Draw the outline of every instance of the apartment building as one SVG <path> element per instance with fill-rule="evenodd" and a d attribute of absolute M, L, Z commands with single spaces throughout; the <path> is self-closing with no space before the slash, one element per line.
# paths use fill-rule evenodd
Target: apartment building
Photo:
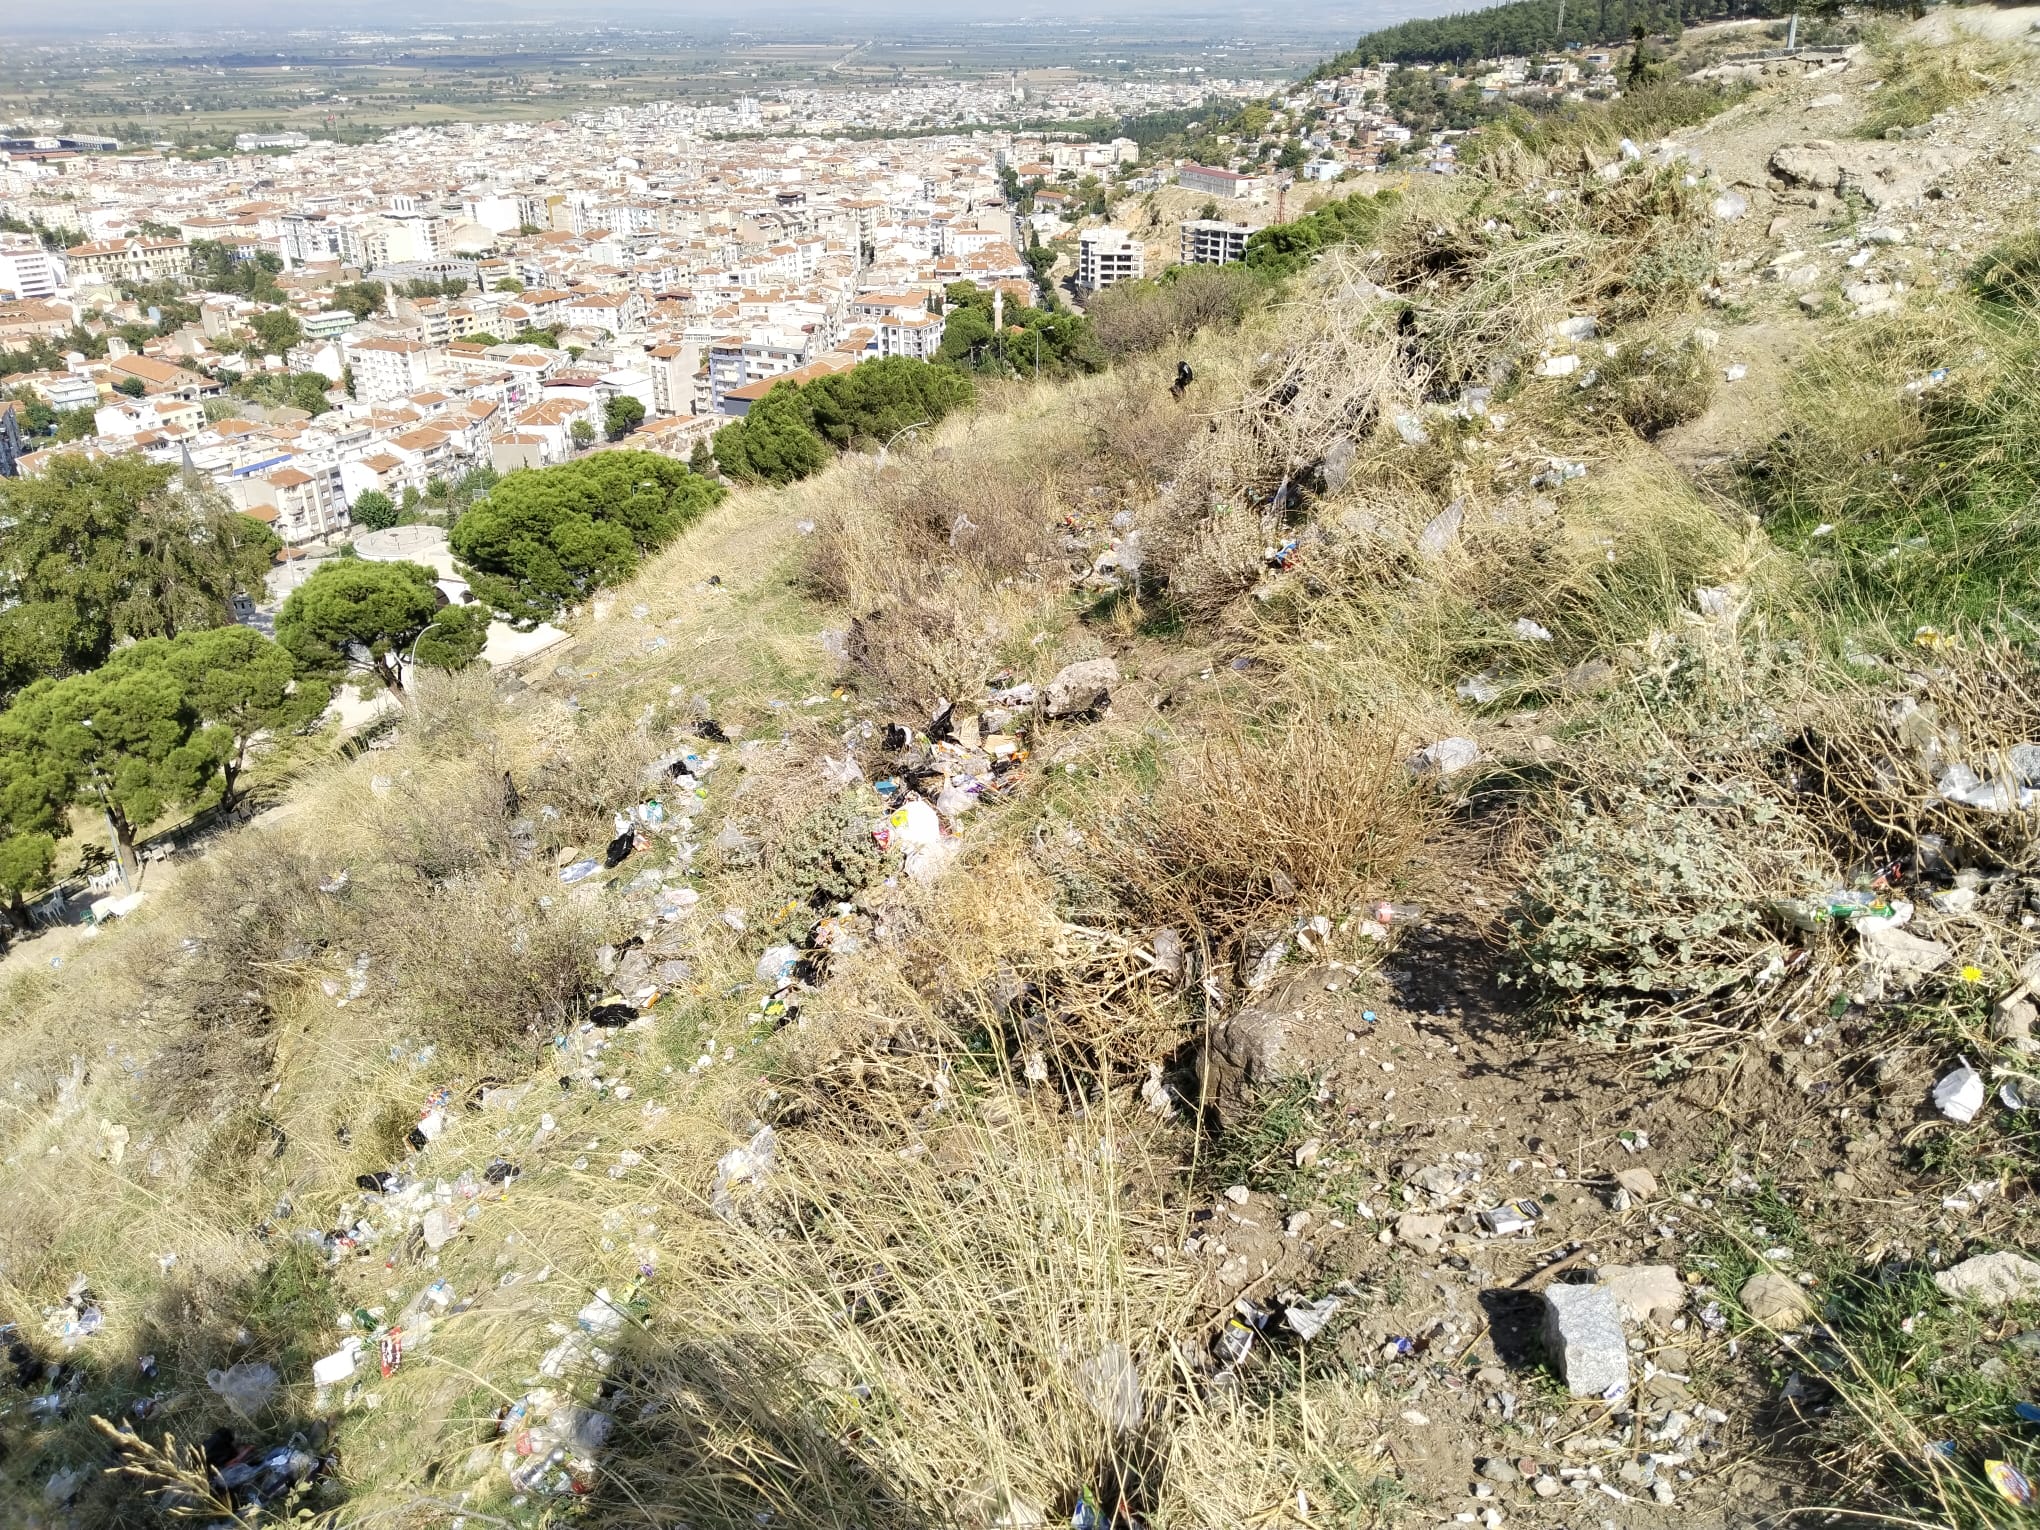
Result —
<path fill-rule="evenodd" d="M 779 376 L 805 364 L 809 358 L 811 337 L 805 334 L 797 336 L 758 330 L 747 336 L 729 336 L 713 341 L 707 349 L 711 412 L 721 414 L 741 412 L 728 407 L 728 400 L 736 390 L 762 380 Z"/>
<path fill-rule="evenodd" d="M 1200 219 L 1185 220 L 1181 227 L 1180 256 L 1181 263 L 1222 265 L 1242 261 L 1245 257 L 1247 242 L 1253 230 L 1249 226 L 1217 219 Z"/>
<path fill-rule="evenodd" d="M 1120 281 L 1140 279 L 1144 273 L 1144 253 L 1142 245 L 1124 230 L 1110 227 L 1100 227 L 1083 231 L 1079 239 L 1077 281 L 1080 288 L 1093 293 Z"/>
<path fill-rule="evenodd" d="M 67 283 L 67 271 L 63 258 L 44 249 L 32 234 L 0 233 L 0 297 L 10 297 L 16 300 L 47 299 Z"/>
<path fill-rule="evenodd" d="M 373 338 L 346 342 L 343 354 L 347 365 L 353 370 L 356 398 L 367 403 L 384 402 L 425 388 L 442 351 L 419 341 Z"/>
<path fill-rule="evenodd" d="M 1257 194 L 1260 184 L 1257 179 L 1220 168 L 1186 162 L 1178 168 L 1177 184 L 1183 190 L 1215 197 L 1236 200 L 1248 199 Z"/>
<path fill-rule="evenodd" d="M 647 310 L 642 294 L 634 291 L 615 293 L 578 293 L 568 297 L 561 308 L 561 316 L 571 327 L 600 329 L 612 335 L 631 333 L 645 329 Z"/>
<path fill-rule="evenodd" d="M 74 281 L 78 276 L 99 276 L 111 281 L 148 282 L 183 279 L 190 274 L 190 250 L 182 239 L 135 238 L 88 242 L 66 250 L 66 261 Z"/>
<path fill-rule="evenodd" d="M 349 524 L 345 503 L 339 492 L 338 467 L 308 472 L 296 465 L 287 464 L 269 471 L 248 473 L 230 480 L 230 493 L 243 512 L 268 523 L 287 545 L 300 545 L 334 533 Z"/>

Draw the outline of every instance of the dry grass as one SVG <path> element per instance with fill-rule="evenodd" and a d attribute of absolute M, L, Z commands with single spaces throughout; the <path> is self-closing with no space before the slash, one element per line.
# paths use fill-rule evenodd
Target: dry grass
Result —
<path fill-rule="evenodd" d="M 766 1192 L 733 1224 L 700 1217 L 688 1262 L 697 1275 L 673 1294 L 670 1324 L 654 1330 L 628 1362 L 632 1386 L 659 1403 L 630 1426 L 596 1522 L 635 1522 L 635 1504 L 654 1503 L 699 1525 L 742 1525 L 758 1513 L 813 1526 L 994 1524 L 1011 1512 L 1066 1516 L 1077 1494 L 1159 1523 L 1231 1523 L 1287 1503 L 1353 1449 L 1353 1387 L 1331 1382 L 1310 1409 L 1203 1399 L 1196 1379 L 1202 1355 L 1175 1347 L 1193 1321 L 1192 1291 L 1145 1250 L 1176 1235 L 1149 1195 L 1129 1191 L 1147 1170 L 1153 1128 L 1136 1126 L 1117 1104 L 1093 1110 L 1081 1128 L 960 1077 L 946 1101 L 921 1114 L 821 1118 L 780 1136 L 777 1171 Z M 1133 1379 L 1115 1394 L 1122 1362 Z"/>
<path fill-rule="evenodd" d="M 1381 895 L 1396 885 L 1431 826 L 1431 795 L 1403 765 L 1414 741 L 1389 723 L 1368 717 L 1344 717 L 1320 698 L 1256 722 L 1217 716 L 1204 736 L 1163 755 L 1152 795 L 1128 806 L 1118 820 L 1100 830 L 1098 847 L 1142 922 L 1197 932 L 1223 949 L 1271 921 L 1284 927 L 1298 910 L 1330 913 L 1350 909 L 1363 894 Z"/>

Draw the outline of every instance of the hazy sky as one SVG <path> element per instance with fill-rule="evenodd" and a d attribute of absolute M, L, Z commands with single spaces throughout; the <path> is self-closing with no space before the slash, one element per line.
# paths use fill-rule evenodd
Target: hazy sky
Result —
<path fill-rule="evenodd" d="M 69 0 L 65 5 L 18 13 L 9 26 L 16 30 L 146 30 L 157 33 L 249 28 L 278 32 L 309 27 L 469 25 L 512 22 L 599 25 L 605 22 L 682 29 L 706 25 L 817 24 L 829 30 L 889 32 L 918 21 L 941 23 L 1052 21 L 1097 21 L 1122 27 L 1134 18 L 1195 22 L 1223 31 L 1235 26 L 1294 35 L 1358 32 L 1404 18 L 1470 8 L 1482 0 L 1380 0 L 1371 3 L 1283 4 L 1268 0 L 1130 0 L 1120 5 L 1096 0 L 899 0 L 408 0 L 317 0 L 310 5 L 280 6 L 273 0 L 209 0 L 195 7 L 186 0 Z"/>

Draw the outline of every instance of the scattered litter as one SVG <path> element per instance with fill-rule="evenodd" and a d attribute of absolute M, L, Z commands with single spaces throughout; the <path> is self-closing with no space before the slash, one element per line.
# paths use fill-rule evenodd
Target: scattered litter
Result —
<path fill-rule="evenodd" d="M 207 1382 L 210 1389 L 244 1418 L 251 1418 L 269 1404 L 278 1389 L 279 1377 L 274 1367 L 262 1362 L 242 1362 L 227 1368 L 207 1371 Z"/>
<path fill-rule="evenodd" d="M 1960 1065 L 1942 1078 L 1933 1089 L 1933 1101 L 1942 1114 L 1949 1119 L 1965 1124 L 1972 1121 L 1985 1101 L 1985 1081 L 1965 1059 L 1960 1059 Z"/>
<path fill-rule="evenodd" d="M 1499 1236 L 1511 1234 L 1525 1230 L 1541 1220 L 1544 1214 L 1542 1205 L 1532 1198 L 1521 1198 L 1478 1213 L 1478 1220 L 1486 1231 Z"/>
<path fill-rule="evenodd" d="M 602 868 L 600 863 L 592 858 L 575 861 L 559 871 L 559 879 L 564 883 L 570 885 L 580 882 L 593 875 Z"/>
<path fill-rule="evenodd" d="M 1985 1461 L 1984 1470 L 1987 1479 L 2006 1501 L 2016 1506 L 2030 1505 L 2034 1500 L 2034 1489 L 2028 1478 L 2015 1467 L 2003 1460 L 1993 1459 Z"/>
<path fill-rule="evenodd" d="M 711 1190 L 711 1206 L 717 1215 L 729 1220 L 736 1218 L 736 1192 L 757 1190 L 768 1180 L 774 1170 L 776 1158 L 776 1134 L 769 1124 L 758 1130 L 746 1145 L 732 1149 L 718 1160 Z"/>
<path fill-rule="evenodd" d="M 311 1379 L 316 1387 L 329 1387 L 349 1378 L 354 1374 L 364 1341 L 358 1337 L 350 1337 L 334 1352 L 314 1362 Z"/>
<path fill-rule="evenodd" d="M 1315 1339 L 1342 1307 L 1342 1299 L 1335 1295 L 1325 1297 L 1315 1302 L 1299 1299 L 1290 1302 L 1283 1308 L 1283 1320 L 1287 1327 L 1305 1342 Z"/>

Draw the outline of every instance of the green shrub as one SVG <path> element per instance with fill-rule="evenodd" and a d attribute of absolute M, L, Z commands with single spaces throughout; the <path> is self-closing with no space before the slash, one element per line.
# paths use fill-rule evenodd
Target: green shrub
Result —
<path fill-rule="evenodd" d="M 1369 238 L 1399 205 L 1399 194 L 1390 188 L 1374 193 L 1360 193 L 1326 204 L 1298 219 L 1265 227 L 1249 237 L 1245 261 L 1249 267 L 1275 276 L 1302 270 L 1319 251 L 1340 244 L 1354 243 Z"/>
<path fill-rule="evenodd" d="M 1556 1017 L 1614 1036 L 1646 1027 L 1677 1030 L 1763 971 L 1777 950 L 1766 924 L 1770 902 L 1814 891 L 1813 859 L 1777 808 L 1748 787 L 1714 788 L 1702 799 L 1680 800 L 1661 783 L 1620 785 L 1600 800 L 1573 798 L 1551 844 L 1530 870 L 1510 925 L 1514 959 L 1507 979 L 1528 990 Z"/>
<path fill-rule="evenodd" d="M 837 801 L 817 807 L 795 823 L 773 847 L 766 867 L 765 898 L 769 935 L 804 943 L 832 904 L 848 901 L 884 876 L 888 858 L 872 837 L 869 814 L 860 813 L 853 804 Z"/>
<path fill-rule="evenodd" d="M 665 457 L 646 452 L 614 451 L 549 468 L 510 473 L 459 518 L 451 534 L 452 551 L 468 566 L 473 590 L 497 609 L 528 619 L 544 618 L 595 589 L 629 577 L 643 554 L 663 546 L 723 497 L 722 487 Z"/>

